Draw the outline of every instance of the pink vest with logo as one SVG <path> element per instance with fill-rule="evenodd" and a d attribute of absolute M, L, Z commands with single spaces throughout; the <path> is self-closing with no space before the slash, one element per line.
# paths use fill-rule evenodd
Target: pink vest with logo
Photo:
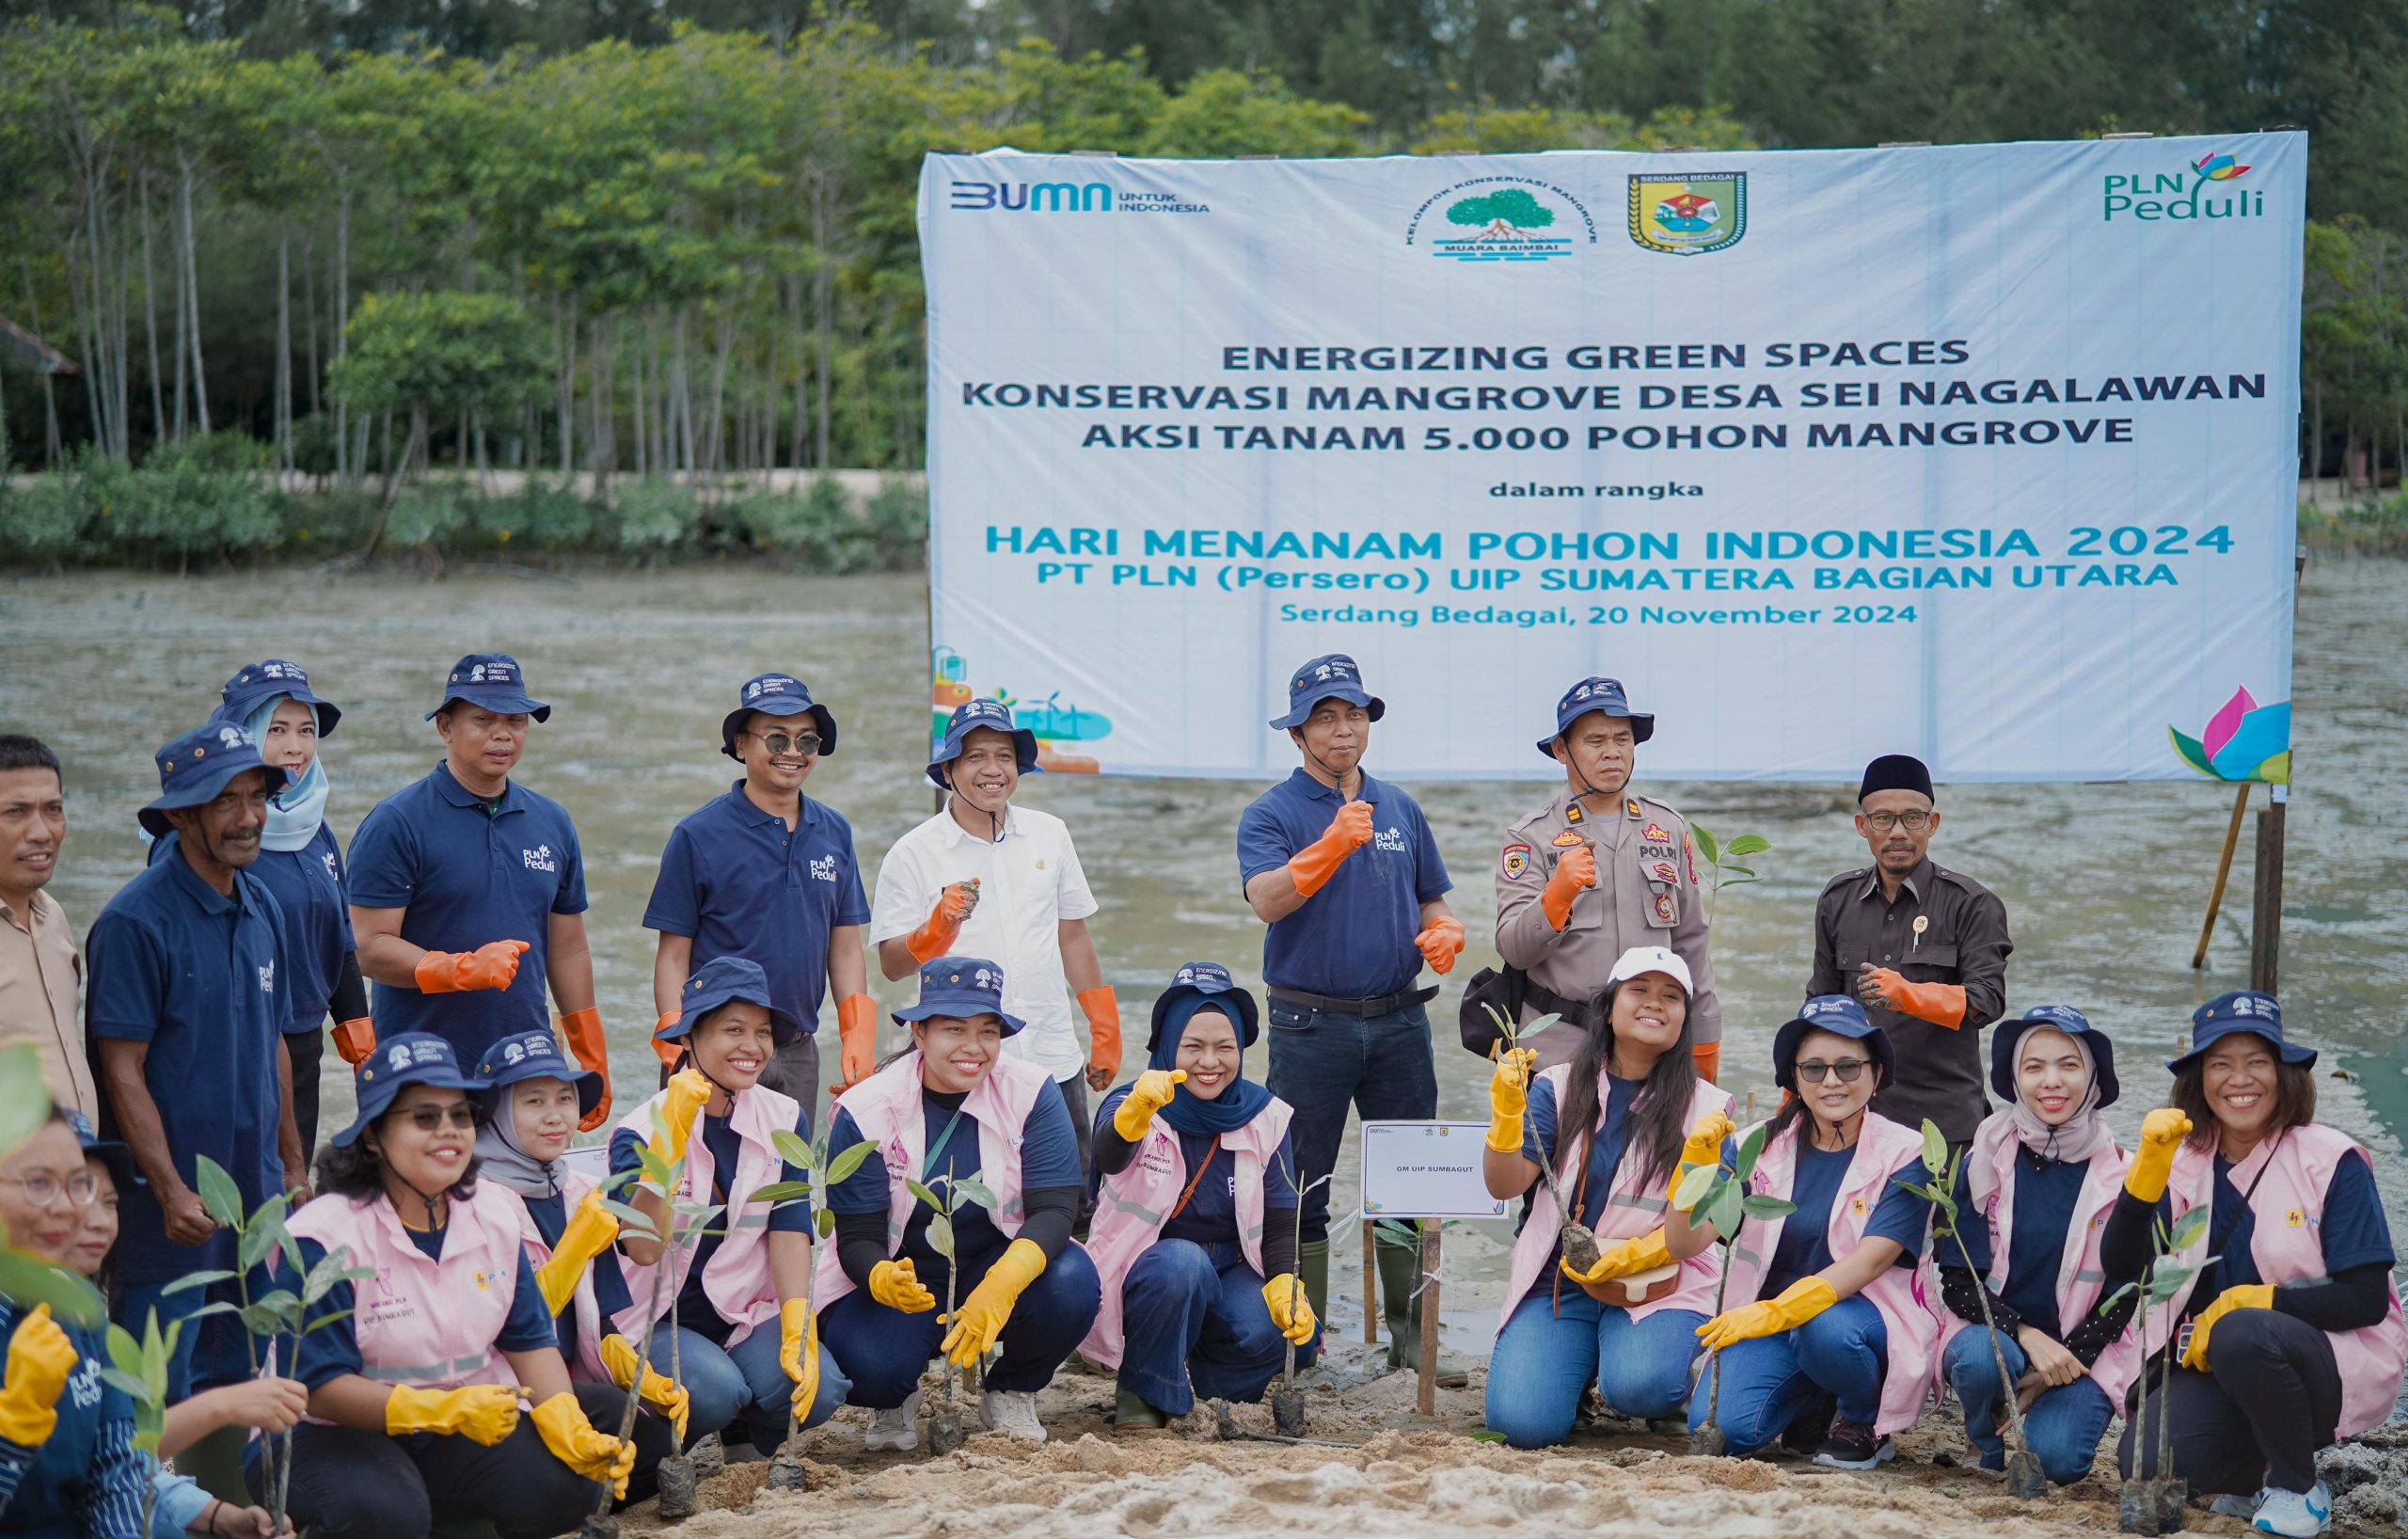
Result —
<path fill-rule="evenodd" d="M 897 1255 L 916 1200 L 904 1182 L 921 1179 L 927 1135 L 923 1105 L 922 1056 L 915 1049 L 838 1096 L 833 1109 L 850 1113 L 864 1140 L 878 1148 L 889 1183 L 887 1256 Z M 1026 1122 L 1050 1077 L 1043 1069 L 1022 1059 L 1001 1055 L 966 1095 L 961 1111 L 977 1123 L 980 1151 L 979 1180 L 995 1193 L 999 1209 L 990 1216 L 1006 1236 L 1016 1236 L 1022 1221 L 1021 1146 Z M 815 1309 L 826 1309 L 856 1287 L 838 1263 L 836 1245 L 817 1246 L 815 1279 Z"/>
<path fill-rule="evenodd" d="M 2103 1292 L 2106 1279 L 2100 1255 L 2105 1224 L 2119 1197 L 2131 1156 L 2111 1142 L 2092 1157 L 2069 1220 L 2055 1286 L 2060 1328 L 2069 1332 L 2092 1314 Z M 2010 1135 L 1998 1144 L 1990 1170 L 1995 1188 L 1981 1212 L 1962 1214 L 1961 1222 L 1988 1224 L 1992 1264 L 1987 1279 L 1993 1293 L 2003 1293 L 2007 1281 L 2012 1242 L 2019 1141 Z M 2087 1372 L 2120 1413 L 2127 1390 L 2138 1374 L 2143 1354 L 2131 1326 L 2105 1348 Z M 1935 1264 L 1962 1265 L 1955 1238 L 1935 1234 L 1933 1245 Z M 1972 1325 L 1943 1306 L 1941 1311 L 1941 1347 Z M 2151 1316 L 2150 1341 L 2162 1345 L 2172 1317 L 2163 1306 Z M 2011 1117 L 2007 1110 L 1992 1114 L 1991 1121 Z"/>
<path fill-rule="evenodd" d="M 1102 1178 L 1085 1248 L 1101 1280 L 1101 1301 L 1096 1323 L 1081 1345 L 1080 1352 L 1101 1368 L 1117 1369 L 1123 1355 L 1121 1283 L 1140 1254 L 1152 1245 L 1185 1189 L 1189 1176 L 1178 1133 L 1157 1115 L 1125 1169 Z M 1234 1153 L 1237 1237 L 1246 1260 L 1258 1275 L 1263 1274 L 1262 1245 L 1265 1218 L 1265 1172 L 1290 1125 L 1293 1109 L 1275 1096 L 1263 1110 L 1241 1128 L 1219 1135 L 1220 1147 Z"/>
<path fill-rule="evenodd" d="M 2262 1282 L 2278 1286 L 2326 1276 L 2321 1234 L 2323 1200 L 2341 1160 L 2353 1157 L 2372 1163 L 2367 1151 L 2343 1133 L 2312 1122 L 2262 1142 L 2226 1174 L 2238 1192 L 2248 1193 L 2254 1222 L 2250 1250 Z M 2400 1391 L 2404 1369 L 2408 1369 L 2408 1329 L 2395 1285 L 2388 1284 L 2385 1316 L 2377 1324 L 2350 1332 L 2327 1332 L 2342 1381 L 2342 1404 L 2337 1431 L 2341 1437 L 2362 1433 L 2387 1420 Z M 2216 1147 L 2185 1142 L 2177 1151 L 2167 1192 L 2177 1219 L 2196 1206 L 2212 1209 Z M 2181 1258 L 2194 1264 L 2206 1255 L 2213 1221 Z M 2187 1309 L 2189 1288 L 2171 1303 L 2175 1309 Z"/>
<path fill-rule="evenodd" d="M 594 1288 L 593 1270 L 590 1264 L 578 1277 L 569 1308 L 578 1334 L 578 1355 L 570 1363 L 573 1377 L 596 1382 L 608 1381 L 598 1356 L 601 1317 Z M 551 1258 L 552 1249 L 525 1208 L 524 1198 L 514 1193 L 525 1216 L 523 1242 L 531 1266 L 539 1271 Z M 573 1217 L 580 1202 L 598 1183 L 575 1169 L 564 1169 L 559 1182 L 565 1213 Z"/>
<path fill-rule="evenodd" d="M 705 1295 L 732 1330 L 725 1344 L 733 1347 L 780 1312 L 780 1301 L 768 1262 L 768 1230 L 770 1204 L 746 1202 L 747 1195 L 781 1181 L 784 1165 L 771 1139 L 775 1132 L 794 1130 L 800 1115 L 798 1103 L 779 1092 L 756 1085 L 735 1097 L 729 1121 L 740 1143 L 736 1171 L 721 1174 L 700 1129 L 705 1113 L 698 1108 L 686 1150 L 685 1166 L 673 1204 L 711 1202 L 715 1185 L 728 1194 L 724 1212 L 705 1226 L 726 1231 L 702 1272 Z M 654 1268 L 636 1265 L 622 1250 L 619 1260 L 632 1302 L 612 1318 L 621 1334 L 640 1342 L 653 1309 Z M 690 1240 L 661 1258 L 669 1275 L 661 1279 L 658 1308 L 663 1318 L 687 1281 L 696 1244 Z M 648 1141 L 654 1134 L 654 1112 L 665 1090 L 643 1103 L 615 1126 Z"/>
<path fill-rule="evenodd" d="M 1912 1425 L 1937 1388 L 1939 1324 L 1934 1306 L 1938 1296 L 1936 1273 L 1927 1255 L 1914 1269 L 1888 1266 L 1858 1294 L 1875 1306 L 1886 1328 L 1888 1362 L 1875 1430 L 1891 1434 Z M 1921 1166 L 1922 1139 L 1918 1133 L 1868 1111 L 1828 1220 L 1827 1244 L 1834 1259 L 1854 1251 L 1895 1173 Z M 1751 1220 L 1742 1227 L 1741 1242 L 1730 1245 L 1727 1309 L 1756 1299 L 1787 1218 L 1766 1222 Z M 1751 1180 L 1751 1191 L 1787 1198 L 1793 1186 L 1798 1137 L 1808 1118 L 1801 1116 L 1785 1133 L 1766 1142 Z"/>
<path fill-rule="evenodd" d="M 1601 1243 L 1640 1237 L 1664 1225 L 1671 1171 L 1642 1176 L 1642 1160 L 1626 1145 L 1595 1232 Z M 1512 1252 L 1508 1288 L 1499 1329 L 1541 1278 L 1559 1240 L 1561 1223 L 1554 1198 L 1542 1178 L 1531 1189 L 1532 1206 Z M 1719 1249 L 1712 1246 L 1682 1262 L 1673 1292 L 1661 1299 L 1625 1309 L 1635 1321 L 1665 1309 L 1686 1309 L 1710 1316 L 1722 1264 Z M 1706 1080 L 1699 1079 L 1682 1126 L 1688 1128 L 1708 1112 L 1731 1113 L 1734 1097 Z M 1560 1109 L 1571 1066 L 1560 1064 L 1542 1071 L 1538 1078 L 1551 1085 Z M 1589 1130 L 1578 1134 L 1579 1150 L 1568 1166 L 1559 1156 L 1558 1170 L 1568 1168 L 1576 1181 L 1588 1157 Z M 1601 1113 L 1611 1086 L 1601 1072 L 1598 1087 Z M 1558 1148 L 1560 1156 L 1564 1133 L 1559 1124 Z"/>

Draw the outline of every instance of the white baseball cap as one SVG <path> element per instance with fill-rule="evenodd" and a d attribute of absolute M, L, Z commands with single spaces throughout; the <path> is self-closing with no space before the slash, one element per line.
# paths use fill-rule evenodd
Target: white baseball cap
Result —
<path fill-rule="evenodd" d="M 1671 949 L 1660 946 L 1640 946 L 1625 950 L 1614 964 L 1608 981 L 1609 987 L 1646 973 L 1663 973 L 1678 982 L 1686 994 L 1694 994 L 1695 988 L 1688 965 Z"/>

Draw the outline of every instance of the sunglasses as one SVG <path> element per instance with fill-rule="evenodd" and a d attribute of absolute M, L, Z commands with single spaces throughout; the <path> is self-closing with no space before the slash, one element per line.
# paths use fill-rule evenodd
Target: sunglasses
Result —
<path fill-rule="evenodd" d="M 1871 1061 L 1866 1059 L 1846 1058 L 1829 1062 L 1817 1059 L 1799 1061 L 1794 1067 L 1797 1075 L 1801 1082 L 1820 1083 L 1835 1075 L 1841 1084 L 1856 1083 Z"/>
<path fill-rule="evenodd" d="M 816 755 L 821 749 L 821 738 L 816 734 L 790 735 L 783 732 L 772 732 L 765 734 L 749 732 L 744 735 L 752 737 L 763 744 L 772 755 L 784 755 L 790 753 L 804 756 Z"/>
<path fill-rule="evenodd" d="M 475 1102 L 463 1102 L 447 1105 L 417 1104 L 408 1109 L 407 1119 L 420 1132 L 432 1133 L 440 1130 L 448 1121 L 453 1128 L 471 1129 L 481 1120 L 481 1107 Z"/>

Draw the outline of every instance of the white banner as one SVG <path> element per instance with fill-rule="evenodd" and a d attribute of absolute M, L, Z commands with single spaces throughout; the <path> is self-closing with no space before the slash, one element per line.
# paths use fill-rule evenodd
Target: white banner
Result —
<path fill-rule="evenodd" d="M 1008 698 L 1061 770 L 1268 778 L 1293 766 L 1277 717 L 1294 666 L 1322 652 L 1349 652 L 1389 708 L 1370 755 L 1382 776 L 1542 777 L 1557 696 L 1584 674 L 1616 676 L 1657 725 L 1640 758 L 1647 777 L 1850 780 L 1875 753 L 1916 752 L 1943 781 L 2281 777 L 2287 766 L 2305 136 L 2282 135 L 1851 151 L 1185 162 L 993 153 L 925 162 L 918 212 L 929 300 L 931 561 L 936 716 L 974 693 Z"/>

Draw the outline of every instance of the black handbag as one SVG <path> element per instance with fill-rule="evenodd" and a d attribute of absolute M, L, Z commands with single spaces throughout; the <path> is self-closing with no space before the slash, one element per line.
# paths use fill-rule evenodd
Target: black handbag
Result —
<path fill-rule="evenodd" d="M 1482 1058 L 1491 1058 L 1506 1039 L 1486 1007 L 1493 1007 L 1510 1022 L 1517 1022 L 1527 988 L 1527 975 L 1520 969 L 1508 966 L 1501 970 L 1482 967 L 1466 984 L 1459 1003 L 1459 1035 L 1465 1050 Z"/>

